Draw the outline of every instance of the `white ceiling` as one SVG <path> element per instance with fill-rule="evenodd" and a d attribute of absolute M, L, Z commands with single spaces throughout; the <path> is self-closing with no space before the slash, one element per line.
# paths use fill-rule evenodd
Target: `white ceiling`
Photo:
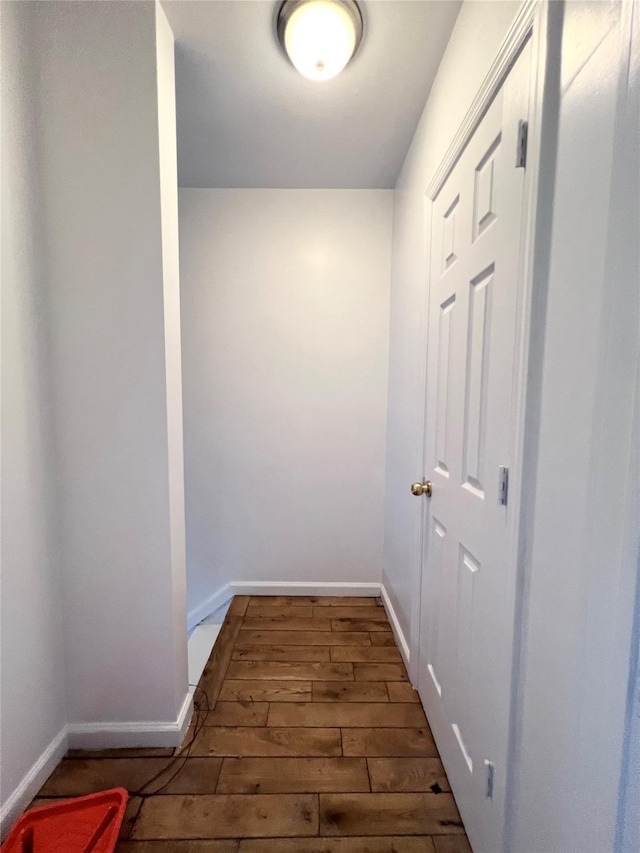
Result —
<path fill-rule="evenodd" d="M 282 54 L 275 33 L 275 18 L 280 2 L 268 0 L 162 0 L 176 39 L 176 67 L 179 185 L 185 187 L 393 188 L 460 7 L 460 0 L 361 0 L 365 31 L 359 52 L 344 72 L 333 80 L 318 84 L 304 79 Z"/>

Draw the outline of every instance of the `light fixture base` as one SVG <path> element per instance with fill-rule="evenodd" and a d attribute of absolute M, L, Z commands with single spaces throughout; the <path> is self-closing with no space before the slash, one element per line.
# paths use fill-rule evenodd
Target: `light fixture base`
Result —
<path fill-rule="evenodd" d="M 285 0 L 281 3 L 276 20 L 276 28 L 278 39 L 285 55 L 291 61 L 286 45 L 285 36 L 287 25 L 293 13 L 301 7 L 313 3 L 315 0 Z M 362 14 L 358 3 L 354 0 L 330 0 L 331 3 L 342 8 L 350 18 L 354 28 L 355 40 L 353 51 L 347 65 L 352 61 L 358 50 L 363 36 L 364 27 Z"/>

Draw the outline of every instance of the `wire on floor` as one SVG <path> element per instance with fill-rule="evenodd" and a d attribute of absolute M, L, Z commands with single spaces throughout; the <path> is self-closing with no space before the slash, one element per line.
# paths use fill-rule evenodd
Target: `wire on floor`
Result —
<path fill-rule="evenodd" d="M 174 755 L 169 761 L 166 766 L 148 780 L 136 790 L 130 790 L 130 795 L 145 798 L 161 794 L 181 772 L 190 756 L 192 748 L 198 736 L 206 724 L 210 712 L 212 709 L 208 695 L 205 690 L 197 685 L 189 684 L 190 687 L 195 687 L 194 700 L 194 712 L 195 722 L 193 723 L 192 736 L 188 743 L 184 746 L 179 748 L 180 752 Z M 179 765 L 169 778 L 158 789 L 151 791 L 147 790 L 153 783 L 158 781 L 177 764 Z M 198 699 L 196 695 L 198 690 L 204 698 Z"/>

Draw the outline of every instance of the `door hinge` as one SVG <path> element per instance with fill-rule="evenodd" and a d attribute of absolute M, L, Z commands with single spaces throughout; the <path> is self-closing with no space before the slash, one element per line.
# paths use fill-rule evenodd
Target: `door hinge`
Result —
<path fill-rule="evenodd" d="M 508 499 L 509 475 L 509 468 L 505 466 L 499 466 L 498 489 L 498 503 L 501 505 L 507 505 Z"/>
<path fill-rule="evenodd" d="M 492 799 L 494 790 L 494 772 L 495 768 L 493 763 L 485 759 L 484 763 L 486 767 L 487 771 L 486 798 Z"/>
<path fill-rule="evenodd" d="M 520 119 L 518 126 L 517 142 L 516 161 L 516 168 L 522 168 L 526 167 L 527 151 L 528 122 Z"/>

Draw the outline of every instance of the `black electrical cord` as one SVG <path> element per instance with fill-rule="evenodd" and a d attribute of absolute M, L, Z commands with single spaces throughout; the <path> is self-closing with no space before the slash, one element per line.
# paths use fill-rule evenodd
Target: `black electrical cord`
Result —
<path fill-rule="evenodd" d="M 208 695 L 205 690 L 197 685 L 189 684 L 203 695 L 206 707 L 201 700 L 197 700 L 194 692 L 194 710 L 195 722 L 193 726 L 192 737 L 186 746 L 180 748 L 180 752 L 174 755 L 163 768 L 137 789 L 129 792 L 131 796 L 138 796 L 144 799 L 151 796 L 161 794 L 180 773 L 191 755 L 192 747 L 198 736 L 206 724 L 208 716 L 212 709 Z M 158 789 L 151 791 L 146 790 L 155 782 L 161 779 L 176 764 L 180 764 L 169 778 Z M 203 717 L 199 716 L 204 713 Z"/>

